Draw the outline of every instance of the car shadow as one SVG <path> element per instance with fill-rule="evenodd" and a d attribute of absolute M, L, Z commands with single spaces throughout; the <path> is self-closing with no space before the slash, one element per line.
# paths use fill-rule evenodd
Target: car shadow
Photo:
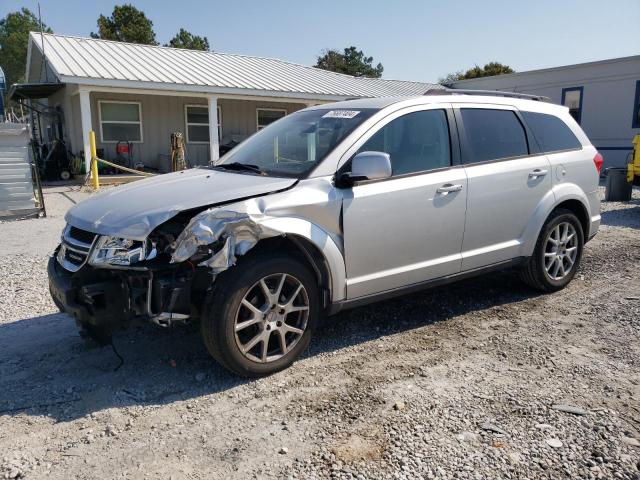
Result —
<path fill-rule="evenodd" d="M 56 313 L 0 325 L 0 415 L 47 415 L 59 421 L 67 421 L 108 408 L 135 405 L 162 405 L 228 390 L 252 382 L 229 373 L 211 359 L 202 343 L 197 326 L 165 329 L 146 323 L 132 325 L 129 329 L 114 336 L 114 344 L 125 362 L 117 369 L 119 361 L 110 346 L 89 348 L 79 336 L 73 320 L 65 314 Z M 538 294 L 519 282 L 514 272 L 506 271 L 488 275 L 355 309 L 324 319 L 304 357 L 309 357 L 363 343 L 400 332 L 422 327 L 460 315 L 490 307 L 524 300 Z"/>
<path fill-rule="evenodd" d="M 623 207 L 601 212 L 601 220 L 603 224 L 611 226 L 631 228 L 636 229 L 640 229 L 640 199 L 634 199 L 624 202 Z"/>

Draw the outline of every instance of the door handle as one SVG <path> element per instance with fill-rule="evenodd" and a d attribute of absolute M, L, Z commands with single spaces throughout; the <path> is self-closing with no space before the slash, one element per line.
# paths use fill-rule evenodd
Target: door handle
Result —
<path fill-rule="evenodd" d="M 445 195 L 451 192 L 454 192 L 461 191 L 463 187 L 461 184 L 444 184 L 436 190 L 437 193 Z"/>
<path fill-rule="evenodd" d="M 533 171 L 529 172 L 529 178 L 536 178 L 545 176 L 548 172 L 548 170 L 542 169 L 534 169 Z"/>

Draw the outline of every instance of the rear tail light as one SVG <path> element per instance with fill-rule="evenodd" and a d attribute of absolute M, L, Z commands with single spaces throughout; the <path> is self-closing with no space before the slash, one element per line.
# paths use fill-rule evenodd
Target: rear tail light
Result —
<path fill-rule="evenodd" d="M 600 153 L 596 153 L 596 154 L 593 159 L 598 174 L 600 174 L 604 162 L 603 157 Z"/>

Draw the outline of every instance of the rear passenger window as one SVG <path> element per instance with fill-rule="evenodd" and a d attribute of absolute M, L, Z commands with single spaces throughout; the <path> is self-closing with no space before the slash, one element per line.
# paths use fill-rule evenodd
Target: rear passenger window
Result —
<path fill-rule="evenodd" d="M 515 113 L 509 110 L 475 109 L 461 109 L 461 113 L 467 140 L 470 152 L 465 155 L 464 163 L 475 163 L 506 158 L 529 155 L 526 135 L 523 127 Z"/>
<path fill-rule="evenodd" d="M 574 149 L 580 149 L 582 145 L 567 125 L 559 118 L 552 115 L 540 113 L 528 112 L 520 112 L 543 152 L 549 152 Z"/>
<path fill-rule="evenodd" d="M 426 110 L 407 114 L 390 122 L 373 135 L 358 151 L 376 151 L 389 153 L 391 161 L 393 175 L 401 175 L 451 166 L 451 160 L 449 132 L 445 110 Z"/>

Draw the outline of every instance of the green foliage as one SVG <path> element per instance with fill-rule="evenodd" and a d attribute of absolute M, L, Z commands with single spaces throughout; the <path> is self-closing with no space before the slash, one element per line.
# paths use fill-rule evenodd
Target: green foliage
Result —
<path fill-rule="evenodd" d="M 343 53 L 333 49 L 326 49 L 321 56 L 318 56 L 316 66 L 318 68 L 359 77 L 381 78 L 383 70 L 382 64 L 378 63 L 374 68 L 373 63 L 373 57 L 366 57 L 362 51 L 353 46 L 345 48 Z"/>
<path fill-rule="evenodd" d="M 0 22 L 0 65 L 4 71 L 6 79 L 7 86 L 23 81 L 26 68 L 26 61 L 29 36 L 30 31 L 40 31 L 40 24 L 37 17 L 31 11 L 26 8 L 22 8 L 21 11 L 8 13 Z M 51 29 L 43 25 L 43 32 L 52 33 Z"/>
<path fill-rule="evenodd" d="M 207 51 L 211 49 L 207 37 L 202 37 L 193 34 L 182 28 L 179 31 L 165 46 L 178 48 Z"/>
<path fill-rule="evenodd" d="M 123 4 L 125 5 L 115 6 L 110 17 L 100 15 L 97 21 L 98 29 L 98 33 L 91 33 L 91 38 L 96 38 L 126 42 L 151 45 L 158 45 L 155 38 L 155 33 L 153 30 L 153 22 L 146 17 L 145 13 L 129 4 Z"/>
<path fill-rule="evenodd" d="M 439 83 L 444 84 L 448 84 L 460 80 L 484 77 L 513 73 L 515 72 L 511 67 L 497 62 L 491 62 L 484 65 L 484 67 L 475 66 L 465 72 L 461 71 L 449 74 L 443 78 L 439 79 Z"/>

